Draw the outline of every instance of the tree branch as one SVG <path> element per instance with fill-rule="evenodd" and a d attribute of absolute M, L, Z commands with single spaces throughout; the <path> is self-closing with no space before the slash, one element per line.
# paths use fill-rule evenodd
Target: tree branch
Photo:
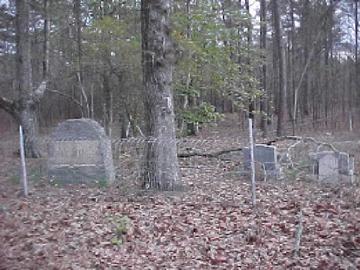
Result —
<path fill-rule="evenodd" d="M 38 103 L 45 93 L 45 92 L 47 88 L 47 82 L 45 79 L 44 82 L 43 80 L 35 91 L 34 89 L 33 96 L 33 101 L 36 103 Z"/>
<path fill-rule="evenodd" d="M 0 97 L 0 108 L 1 108 L 7 112 L 14 117 L 16 117 L 16 105 L 14 101 L 7 99 L 4 97 Z"/>
<path fill-rule="evenodd" d="M 61 96 L 65 97 L 69 99 L 74 103 L 80 107 L 82 110 L 83 106 L 78 100 L 77 100 L 71 96 L 67 94 L 61 92 L 57 90 L 48 90 L 49 93 L 54 93 Z"/>
<path fill-rule="evenodd" d="M 179 153 L 178 156 L 180 158 L 184 158 L 196 156 L 212 158 L 216 158 L 223 154 L 225 154 L 233 152 L 241 151 L 244 149 L 240 147 L 241 148 L 228 149 L 215 152 L 209 153 L 201 153 L 195 152 L 183 153 Z"/>
<path fill-rule="evenodd" d="M 287 152 L 296 146 L 297 144 L 302 143 L 311 142 L 317 145 L 318 145 L 318 149 L 323 146 L 328 147 L 335 152 L 339 152 L 332 144 L 324 142 L 318 141 L 315 139 L 311 137 L 288 136 L 287 136 L 282 136 L 263 142 L 259 142 L 256 144 L 260 144 L 271 145 L 274 143 L 287 140 L 292 140 L 297 141 L 296 143 L 292 145 L 288 148 Z M 208 152 L 210 153 L 202 152 L 197 152 L 179 153 L 178 156 L 180 158 L 185 158 L 197 156 L 202 157 L 213 158 L 217 158 L 223 154 L 234 152 L 242 151 L 244 147 L 237 147 L 239 148 L 234 148 L 222 150 L 215 152 Z"/>

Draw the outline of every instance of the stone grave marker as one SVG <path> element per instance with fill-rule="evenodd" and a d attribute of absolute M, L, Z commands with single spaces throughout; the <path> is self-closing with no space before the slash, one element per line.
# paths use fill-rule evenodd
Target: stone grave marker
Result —
<path fill-rule="evenodd" d="M 52 134 L 48 149 L 48 172 L 50 180 L 62 183 L 94 183 L 102 181 L 109 183 L 114 181 L 115 176 L 112 157 L 111 144 L 110 140 L 106 135 L 104 129 L 94 120 L 82 118 L 83 119 L 70 119 L 63 122 L 57 126 Z"/>
<path fill-rule="evenodd" d="M 344 152 L 324 151 L 310 155 L 315 161 L 314 168 L 315 168 L 314 172 L 318 177 L 319 181 L 337 181 L 340 179 L 340 175 L 352 176 L 354 171 L 354 158 L 349 156 L 349 154 Z"/>
<path fill-rule="evenodd" d="M 339 157 L 338 153 L 331 151 L 322 151 L 324 152 L 317 153 L 316 157 L 317 161 L 317 169 L 318 179 L 321 181 L 337 181 L 339 178 Z"/>
<path fill-rule="evenodd" d="M 352 176 L 354 173 L 354 157 L 350 157 L 349 153 L 341 152 L 339 154 L 339 173 L 345 175 Z"/>
<path fill-rule="evenodd" d="M 279 168 L 277 158 L 277 154 L 276 147 L 271 145 L 260 144 L 256 144 L 254 150 L 254 157 L 256 162 L 262 164 L 264 167 L 267 175 L 274 176 L 278 176 L 279 172 Z M 247 147 L 243 149 L 245 165 L 245 169 L 248 170 L 250 169 L 251 158 L 250 153 L 250 149 Z"/>

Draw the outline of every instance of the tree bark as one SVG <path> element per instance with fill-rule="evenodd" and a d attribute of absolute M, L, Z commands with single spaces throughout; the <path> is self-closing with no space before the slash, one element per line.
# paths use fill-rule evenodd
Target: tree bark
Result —
<path fill-rule="evenodd" d="M 260 127 L 263 133 L 263 137 L 267 137 L 267 89 L 266 76 L 267 72 L 266 65 L 266 35 L 267 31 L 266 18 L 266 2 L 265 0 L 261 0 L 260 3 L 260 48 L 262 51 L 262 56 L 263 54 L 262 61 L 263 61 L 261 69 L 260 83 L 262 88 L 262 96 L 260 102 L 261 119 L 260 123 Z"/>
<path fill-rule="evenodd" d="M 277 113 L 278 118 L 277 125 L 277 136 L 281 136 L 284 135 L 284 127 L 283 127 L 285 120 L 285 105 L 286 101 L 284 85 L 284 62 L 282 50 L 281 34 L 280 21 L 279 9 L 277 0 L 272 0 L 272 4 L 274 35 L 274 62 L 276 65 L 274 71 L 277 75 L 277 83 L 278 89 L 274 90 L 278 92 Z"/>
<path fill-rule="evenodd" d="M 38 121 L 37 106 L 44 94 L 47 88 L 47 81 L 46 77 L 34 91 L 32 88 L 32 77 L 31 54 L 31 43 L 29 31 L 30 26 L 29 23 L 30 17 L 29 4 L 29 0 L 16 0 L 16 15 L 15 19 L 16 41 L 16 89 L 18 96 L 17 100 L 12 101 L 0 96 L 0 107 L 10 114 L 23 128 L 25 147 L 25 153 L 26 157 L 37 158 L 41 156 L 37 138 L 38 140 Z M 48 42 L 46 38 L 44 42 Z"/>
<path fill-rule="evenodd" d="M 248 18 L 247 33 L 246 37 L 247 41 L 247 46 L 246 51 L 247 49 L 247 55 L 246 60 L 248 67 L 249 71 L 251 68 L 251 57 L 250 52 L 252 41 L 252 26 L 250 10 L 250 5 L 249 0 L 245 0 L 245 7 L 247 14 Z M 250 97 L 249 104 L 249 109 L 248 107 L 249 113 L 249 119 L 250 117 L 253 121 L 252 120 L 253 127 L 256 127 L 254 114 L 255 106 L 255 102 L 252 97 L 251 99 Z"/>
<path fill-rule="evenodd" d="M 355 72 L 356 84 L 356 88 L 355 90 L 359 98 L 358 102 L 359 102 L 358 104 L 360 104 L 360 81 L 359 76 L 360 78 L 360 66 L 358 60 L 358 40 L 359 36 L 358 35 L 359 31 L 358 30 L 359 26 L 358 17 L 358 4 L 359 0 L 355 0 L 355 11 L 354 9 L 355 15 Z"/>
<path fill-rule="evenodd" d="M 85 91 L 84 84 L 83 68 L 82 59 L 82 27 L 81 22 L 82 24 L 81 15 L 81 0 L 75 0 L 74 3 L 75 29 L 76 27 L 76 50 L 77 54 L 76 65 L 76 75 L 78 83 L 78 85 L 80 93 L 80 101 L 82 105 L 82 110 L 81 112 L 83 117 L 89 117 L 90 115 L 90 109 L 87 95 Z"/>
<path fill-rule="evenodd" d="M 36 103 L 34 99 L 34 94 L 32 88 L 32 77 L 31 54 L 31 44 L 29 32 L 29 0 L 16 0 L 16 45 L 17 51 L 16 55 L 17 87 L 20 97 L 18 107 L 18 118 L 20 125 L 22 125 L 24 133 L 25 147 L 25 156 L 36 158 L 41 156 L 37 140 L 38 134 L 38 125 L 36 109 Z"/>
<path fill-rule="evenodd" d="M 357 66 L 358 64 L 358 25 L 359 27 L 358 18 L 358 4 L 359 0 L 355 0 L 355 12 L 354 10 L 355 14 L 355 62 Z"/>
<path fill-rule="evenodd" d="M 106 133 L 109 137 L 111 137 L 112 125 L 113 120 L 112 103 L 112 90 L 110 84 L 110 74 L 106 71 L 104 71 L 103 76 L 103 81 L 104 101 L 104 126 Z"/>
<path fill-rule="evenodd" d="M 310 4 L 309 0 L 305 0 L 304 3 L 302 17 L 302 27 L 304 31 L 303 36 L 304 51 L 304 55 L 303 60 L 305 66 L 307 63 L 307 59 L 311 58 L 309 57 L 310 53 L 309 44 L 311 37 L 309 17 L 310 8 Z M 310 85 L 309 81 L 310 79 L 308 74 L 307 71 L 304 75 L 304 82 L 305 80 L 304 88 L 302 94 L 302 116 L 307 116 L 310 114 L 309 109 L 309 85 Z"/>
<path fill-rule="evenodd" d="M 51 0 L 44 0 L 43 6 L 44 10 L 44 24 L 43 33 L 44 37 L 43 48 L 43 56 L 42 69 L 43 75 L 42 73 L 43 80 L 47 80 L 48 79 L 49 65 L 49 35 L 50 31 L 49 12 L 49 1 Z"/>
<path fill-rule="evenodd" d="M 170 0 L 151 0 L 153 1 L 142 0 L 141 4 L 142 42 L 142 58 L 143 72 L 144 102 L 146 113 L 146 135 L 148 138 L 148 143 L 146 144 L 144 186 L 147 189 L 164 190 L 173 190 L 179 180 L 178 164 L 177 157 L 173 98 L 172 89 L 172 72 L 174 63 L 173 54 L 173 47 L 170 37 L 170 22 L 169 17 L 172 4 Z"/>

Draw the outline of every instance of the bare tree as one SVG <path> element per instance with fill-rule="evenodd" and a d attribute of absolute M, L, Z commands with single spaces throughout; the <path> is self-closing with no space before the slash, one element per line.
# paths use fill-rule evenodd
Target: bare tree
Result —
<path fill-rule="evenodd" d="M 277 136 L 282 136 L 284 132 L 285 110 L 286 100 L 284 82 L 284 57 L 282 49 L 282 40 L 280 22 L 279 8 L 277 0 L 272 0 L 272 9 L 273 23 L 274 33 L 273 48 L 274 52 L 273 56 L 274 68 L 274 72 L 277 76 L 274 77 L 277 82 L 276 86 L 279 88 L 274 90 L 277 91 L 278 95 L 277 114 L 278 118 L 277 125 Z"/>
<path fill-rule="evenodd" d="M 267 116 L 266 118 L 267 110 L 267 89 L 266 76 L 267 72 L 266 65 L 266 34 L 267 30 L 266 19 L 266 0 L 260 0 L 260 49 L 262 50 L 263 56 L 263 62 L 261 68 L 261 72 L 260 81 L 263 93 L 260 102 L 261 119 L 260 124 L 261 129 L 263 132 L 263 136 L 266 137 L 267 135 Z"/>
<path fill-rule="evenodd" d="M 80 92 L 80 102 L 82 105 L 82 115 L 86 117 L 89 117 L 90 113 L 90 109 L 88 100 L 87 95 L 85 91 L 84 84 L 83 70 L 82 55 L 82 32 L 81 9 L 81 0 L 75 0 L 74 3 L 74 14 L 75 18 L 76 36 L 76 47 L 77 45 L 76 51 L 77 55 L 76 64 L 76 75 Z"/>
<path fill-rule="evenodd" d="M 0 107 L 12 115 L 23 128 L 25 144 L 25 152 L 26 156 L 36 158 L 41 156 L 37 140 L 38 136 L 38 121 L 36 108 L 46 89 L 46 81 L 42 82 L 37 89 L 33 90 L 31 58 L 31 46 L 29 20 L 30 16 L 29 7 L 29 0 L 17 0 L 16 4 L 16 82 L 17 80 L 16 88 L 18 95 L 18 99 L 14 101 L 1 97 L 0 98 Z"/>
<path fill-rule="evenodd" d="M 155 0 L 149 1 L 143 0 L 141 9 L 142 35 L 142 49 L 143 83 L 145 100 L 146 120 L 146 134 L 149 138 L 146 148 L 146 155 L 144 185 L 146 189 L 172 190 L 179 179 L 176 143 L 174 111 L 172 87 L 173 53 L 173 47 L 170 37 L 170 20 L 171 0 Z"/>
<path fill-rule="evenodd" d="M 356 89 L 355 89 L 358 95 L 360 95 L 360 78 L 359 80 L 360 72 L 360 68 L 358 60 L 358 31 L 359 24 L 358 19 L 358 4 L 359 0 L 354 0 L 355 2 L 355 11 L 354 9 L 355 17 L 355 71 L 356 85 Z"/>
<path fill-rule="evenodd" d="M 43 48 L 43 58 L 42 69 L 43 75 L 42 73 L 43 80 L 47 80 L 48 79 L 48 75 L 49 69 L 48 71 L 49 65 L 49 38 L 50 28 L 49 9 L 49 1 L 52 1 L 50 0 L 44 0 L 43 4 L 44 14 L 44 24 L 43 33 L 44 37 Z"/>

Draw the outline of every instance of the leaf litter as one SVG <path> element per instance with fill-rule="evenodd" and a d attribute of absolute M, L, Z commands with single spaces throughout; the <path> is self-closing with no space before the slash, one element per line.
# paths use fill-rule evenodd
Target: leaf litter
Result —
<path fill-rule="evenodd" d="M 20 192 L 18 183 L 9 180 L 9 174 L 0 173 L 0 269 L 320 269 L 360 269 L 360 188 L 358 183 L 351 184 L 321 185 L 315 182 L 287 180 L 257 183 L 257 208 L 251 206 L 250 181 L 234 171 L 237 167 L 223 160 L 200 157 L 181 160 L 181 171 L 185 192 L 124 192 L 122 181 L 117 183 L 117 187 L 101 188 L 78 186 L 53 187 L 43 179 L 31 183 L 31 194 L 27 199 L 17 196 Z M 300 210 L 302 214 L 302 231 L 298 254 L 294 253 Z M 8 168 L 15 163 L 14 158 L 3 163 Z"/>

